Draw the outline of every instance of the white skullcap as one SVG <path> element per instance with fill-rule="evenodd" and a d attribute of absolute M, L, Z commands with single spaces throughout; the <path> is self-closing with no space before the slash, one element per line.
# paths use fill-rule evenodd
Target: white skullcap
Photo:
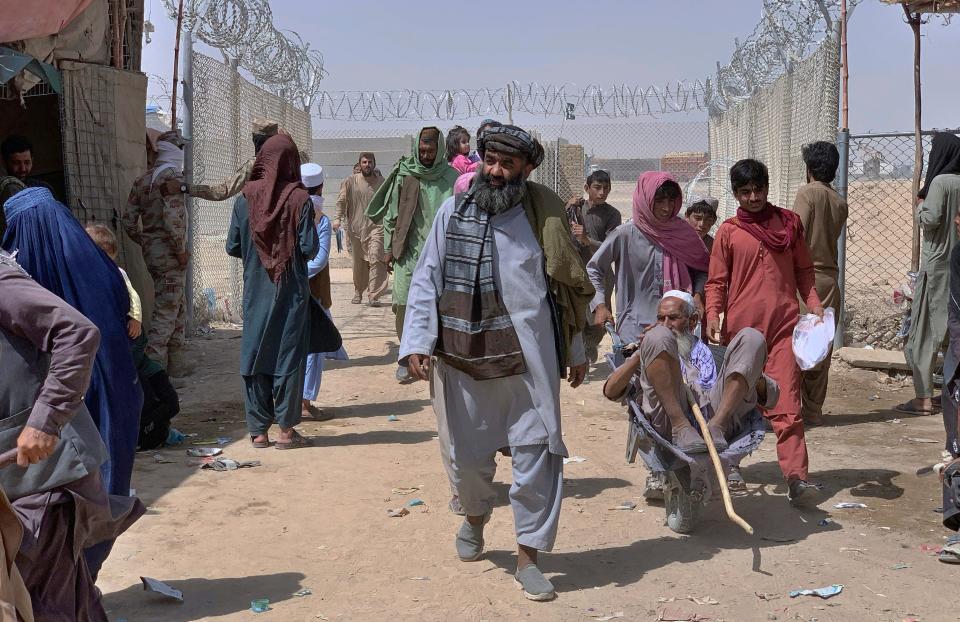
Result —
<path fill-rule="evenodd" d="M 306 163 L 301 165 L 301 173 L 302 183 L 308 188 L 313 188 L 322 185 L 324 181 L 323 167 L 318 164 L 314 163 Z"/>
<path fill-rule="evenodd" d="M 690 293 L 682 290 L 671 290 L 666 292 L 665 292 L 661 299 L 661 302 L 668 298 L 676 298 L 682 300 L 685 304 L 688 313 L 693 313 L 696 309 L 693 297 Z"/>

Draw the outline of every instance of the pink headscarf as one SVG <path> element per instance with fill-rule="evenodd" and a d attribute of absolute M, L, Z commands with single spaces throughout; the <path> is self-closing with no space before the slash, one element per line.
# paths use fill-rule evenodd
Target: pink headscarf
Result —
<path fill-rule="evenodd" d="M 693 284 L 689 273 L 689 269 L 707 272 L 709 265 L 709 255 L 703 242 L 689 223 L 678 217 L 682 204 L 682 196 L 677 198 L 673 207 L 671 220 L 664 222 L 658 221 L 653 212 L 654 197 L 657 190 L 668 181 L 677 182 L 671 174 L 661 171 L 647 171 L 639 177 L 633 197 L 633 222 L 645 236 L 663 250 L 663 291 L 678 289 L 692 293 Z"/>

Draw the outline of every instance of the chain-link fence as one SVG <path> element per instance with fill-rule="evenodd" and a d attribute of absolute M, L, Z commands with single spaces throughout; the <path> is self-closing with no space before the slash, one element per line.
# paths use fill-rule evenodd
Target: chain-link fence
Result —
<path fill-rule="evenodd" d="M 702 121 L 667 122 L 627 121 L 601 123 L 594 121 L 546 125 L 522 125 L 540 139 L 547 153 L 544 161 L 532 176 L 533 180 L 548 186 L 565 199 L 582 193 L 585 177 L 591 170 L 602 169 L 611 173 L 612 189 L 608 202 L 627 216 L 631 214 L 632 196 L 638 175 L 647 170 L 670 170 L 686 185 L 707 165 L 707 124 Z M 378 167 L 386 176 L 400 157 L 412 153 L 418 128 L 371 127 L 367 125 L 343 128 L 318 128 L 313 143 L 313 159 L 324 167 L 326 200 L 332 201 L 343 179 L 350 175 L 360 153 L 368 150 L 376 154 Z M 481 121 L 467 122 L 461 124 L 473 134 Z M 445 133 L 453 126 L 446 124 L 440 127 Z M 700 195 L 707 190 L 702 186 Z"/>
<path fill-rule="evenodd" d="M 234 172 L 254 155 L 251 131 L 254 119 L 261 118 L 277 121 L 282 129 L 290 134 L 302 152 L 309 157 L 312 151 L 311 120 L 308 112 L 281 98 L 250 83 L 239 74 L 236 64 L 228 65 L 196 52 L 193 56 L 193 177 L 195 183 L 213 184 L 233 176 Z M 242 270 L 239 260 L 226 256 L 224 248 L 232 211 L 233 199 L 217 202 L 194 199 L 191 250 L 193 261 L 192 292 L 195 325 L 215 319 L 239 321 L 242 295 Z"/>
<path fill-rule="evenodd" d="M 911 269 L 913 217 L 912 183 L 915 161 L 915 141 L 913 132 L 854 135 L 850 137 L 847 198 L 849 210 L 847 231 L 845 301 L 848 341 L 877 347 L 898 349 L 904 344 L 900 334 L 902 310 L 893 300 L 893 290 L 907 281 L 907 272 Z M 932 132 L 923 132 L 924 163 L 928 159 Z"/>
<path fill-rule="evenodd" d="M 828 36 L 816 51 L 804 60 L 795 63 L 781 76 L 746 99 L 721 112 L 710 116 L 710 153 L 714 162 L 721 166 L 729 166 L 739 159 L 750 157 L 764 161 L 770 172 L 770 201 L 783 207 L 790 207 L 798 187 L 805 182 L 805 169 L 801 156 L 801 145 L 818 140 L 835 141 L 837 137 L 839 78 L 839 47 L 837 36 Z M 710 177 L 710 193 L 721 199 L 720 212 L 721 220 L 734 214 L 737 205 L 728 189 L 728 179 L 716 173 Z"/>

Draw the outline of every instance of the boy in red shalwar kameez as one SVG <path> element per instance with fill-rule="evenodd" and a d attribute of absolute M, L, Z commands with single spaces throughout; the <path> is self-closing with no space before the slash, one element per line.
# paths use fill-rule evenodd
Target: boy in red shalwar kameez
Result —
<path fill-rule="evenodd" d="M 815 288 L 814 270 L 799 218 L 793 212 L 776 207 L 767 201 L 769 182 L 768 170 L 760 161 L 746 159 L 738 162 L 729 171 L 733 192 L 739 204 L 737 216 L 727 220 L 718 228 L 712 250 L 706 292 L 706 308 L 710 338 L 726 344 L 729 338 L 745 327 L 755 328 L 764 335 L 769 353 L 764 372 L 779 383 L 781 395 L 776 406 L 764 412 L 776 435 L 778 460 L 788 484 L 788 497 L 792 504 L 804 503 L 816 497 L 820 486 L 808 482 L 808 458 L 800 409 L 800 372 L 792 350 L 792 334 L 799 317 L 798 291 L 811 313 L 822 317 L 823 309 Z M 726 314 L 721 329 L 720 314 Z"/>

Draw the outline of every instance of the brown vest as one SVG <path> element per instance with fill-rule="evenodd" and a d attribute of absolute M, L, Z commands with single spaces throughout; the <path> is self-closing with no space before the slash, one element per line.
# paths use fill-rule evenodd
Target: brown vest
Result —
<path fill-rule="evenodd" d="M 399 260 L 405 251 L 406 239 L 414 217 L 419 206 L 419 194 L 420 182 L 416 177 L 409 175 L 403 179 L 400 190 L 400 194 L 398 202 L 398 214 L 391 242 L 391 253 L 394 259 Z"/>
<path fill-rule="evenodd" d="M 311 295 L 320 302 L 325 309 L 330 309 L 332 305 L 331 285 L 329 264 L 313 277 L 309 279 L 309 284 Z"/>

